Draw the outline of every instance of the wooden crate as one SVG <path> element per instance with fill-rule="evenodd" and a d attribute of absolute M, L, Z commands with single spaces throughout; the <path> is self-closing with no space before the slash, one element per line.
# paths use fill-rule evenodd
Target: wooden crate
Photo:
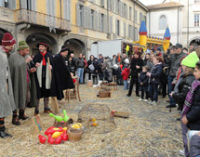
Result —
<path fill-rule="evenodd" d="M 102 98 L 112 97 L 111 96 L 111 92 L 109 91 L 102 91 L 100 90 L 97 95 L 97 97 Z"/>

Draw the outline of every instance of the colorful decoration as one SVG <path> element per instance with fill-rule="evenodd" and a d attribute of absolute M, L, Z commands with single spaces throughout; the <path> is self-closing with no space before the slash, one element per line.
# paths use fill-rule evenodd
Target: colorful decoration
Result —
<path fill-rule="evenodd" d="M 62 122 L 62 121 L 66 122 L 70 119 L 68 115 L 67 117 L 67 113 L 66 110 L 63 110 L 64 118 L 61 116 L 56 116 L 56 115 L 52 113 L 48 113 L 50 114 L 48 115 L 54 118 L 56 118 L 54 119 L 58 122 Z"/>
<path fill-rule="evenodd" d="M 141 24 L 139 32 L 139 44 L 143 46 L 146 46 L 147 42 L 147 30 L 146 26 L 145 21 L 142 21 Z"/>
<path fill-rule="evenodd" d="M 53 127 L 49 127 L 45 132 L 45 135 L 48 136 L 48 143 L 51 144 L 59 144 L 63 142 L 61 141 L 66 141 L 68 140 L 67 127 L 62 128 L 62 127 L 57 128 L 52 126 Z M 46 137 L 41 135 L 38 136 L 38 137 L 41 144 L 45 144 L 46 142 Z"/>
<path fill-rule="evenodd" d="M 163 45 L 163 50 L 166 52 L 170 45 L 170 40 L 171 36 L 169 28 L 167 27 L 166 31 L 165 31 Z"/>

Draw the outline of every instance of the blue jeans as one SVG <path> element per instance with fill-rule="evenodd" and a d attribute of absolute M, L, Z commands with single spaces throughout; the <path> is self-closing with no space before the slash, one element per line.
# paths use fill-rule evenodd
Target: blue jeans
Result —
<path fill-rule="evenodd" d="M 184 146 L 184 151 L 185 157 L 189 157 L 189 153 L 188 144 L 187 135 L 188 129 L 186 125 L 184 125 L 181 121 L 182 134 L 182 138 Z"/>
<path fill-rule="evenodd" d="M 128 80 L 125 80 L 123 81 L 124 85 L 124 90 L 128 90 Z"/>
<path fill-rule="evenodd" d="M 77 74 L 79 78 L 79 81 L 82 85 L 83 81 L 84 68 L 78 68 L 77 70 Z"/>
<path fill-rule="evenodd" d="M 151 83 L 150 85 L 150 89 L 149 93 L 150 95 L 151 101 L 153 101 L 157 102 L 158 100 L 158 84 L 156 83 Z"/>
<path fill-rule="evenodd" d="M 173 90 L 173 85 L 172 84 L 174 77 L 170 76 L 168 76 L 168 94 L 170 101 L 170 105 L 175 105 L 176 104 L 173 98 L 169 95 Z"/>

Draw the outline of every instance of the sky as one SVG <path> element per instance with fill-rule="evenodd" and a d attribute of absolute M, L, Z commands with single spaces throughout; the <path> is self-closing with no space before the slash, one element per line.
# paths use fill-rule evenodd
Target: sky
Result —
<path fill-rule="evenodd" d="M 151 5 L 161 3 L 164 1 L 162 0 L 138 0 L 140 1 L 144 4 L 147 5 Z"/>

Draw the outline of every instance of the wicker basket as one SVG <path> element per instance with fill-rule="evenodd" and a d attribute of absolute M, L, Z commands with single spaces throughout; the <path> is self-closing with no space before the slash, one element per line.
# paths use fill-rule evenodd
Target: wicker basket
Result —
<path fill-rule="evenodd" d="M 74 141 L 72 142 L 80 141 L 83 133 L 83 130 L 77 130 L 70 128 L 68 131 L 69 142 L 70 141 Z"/>

